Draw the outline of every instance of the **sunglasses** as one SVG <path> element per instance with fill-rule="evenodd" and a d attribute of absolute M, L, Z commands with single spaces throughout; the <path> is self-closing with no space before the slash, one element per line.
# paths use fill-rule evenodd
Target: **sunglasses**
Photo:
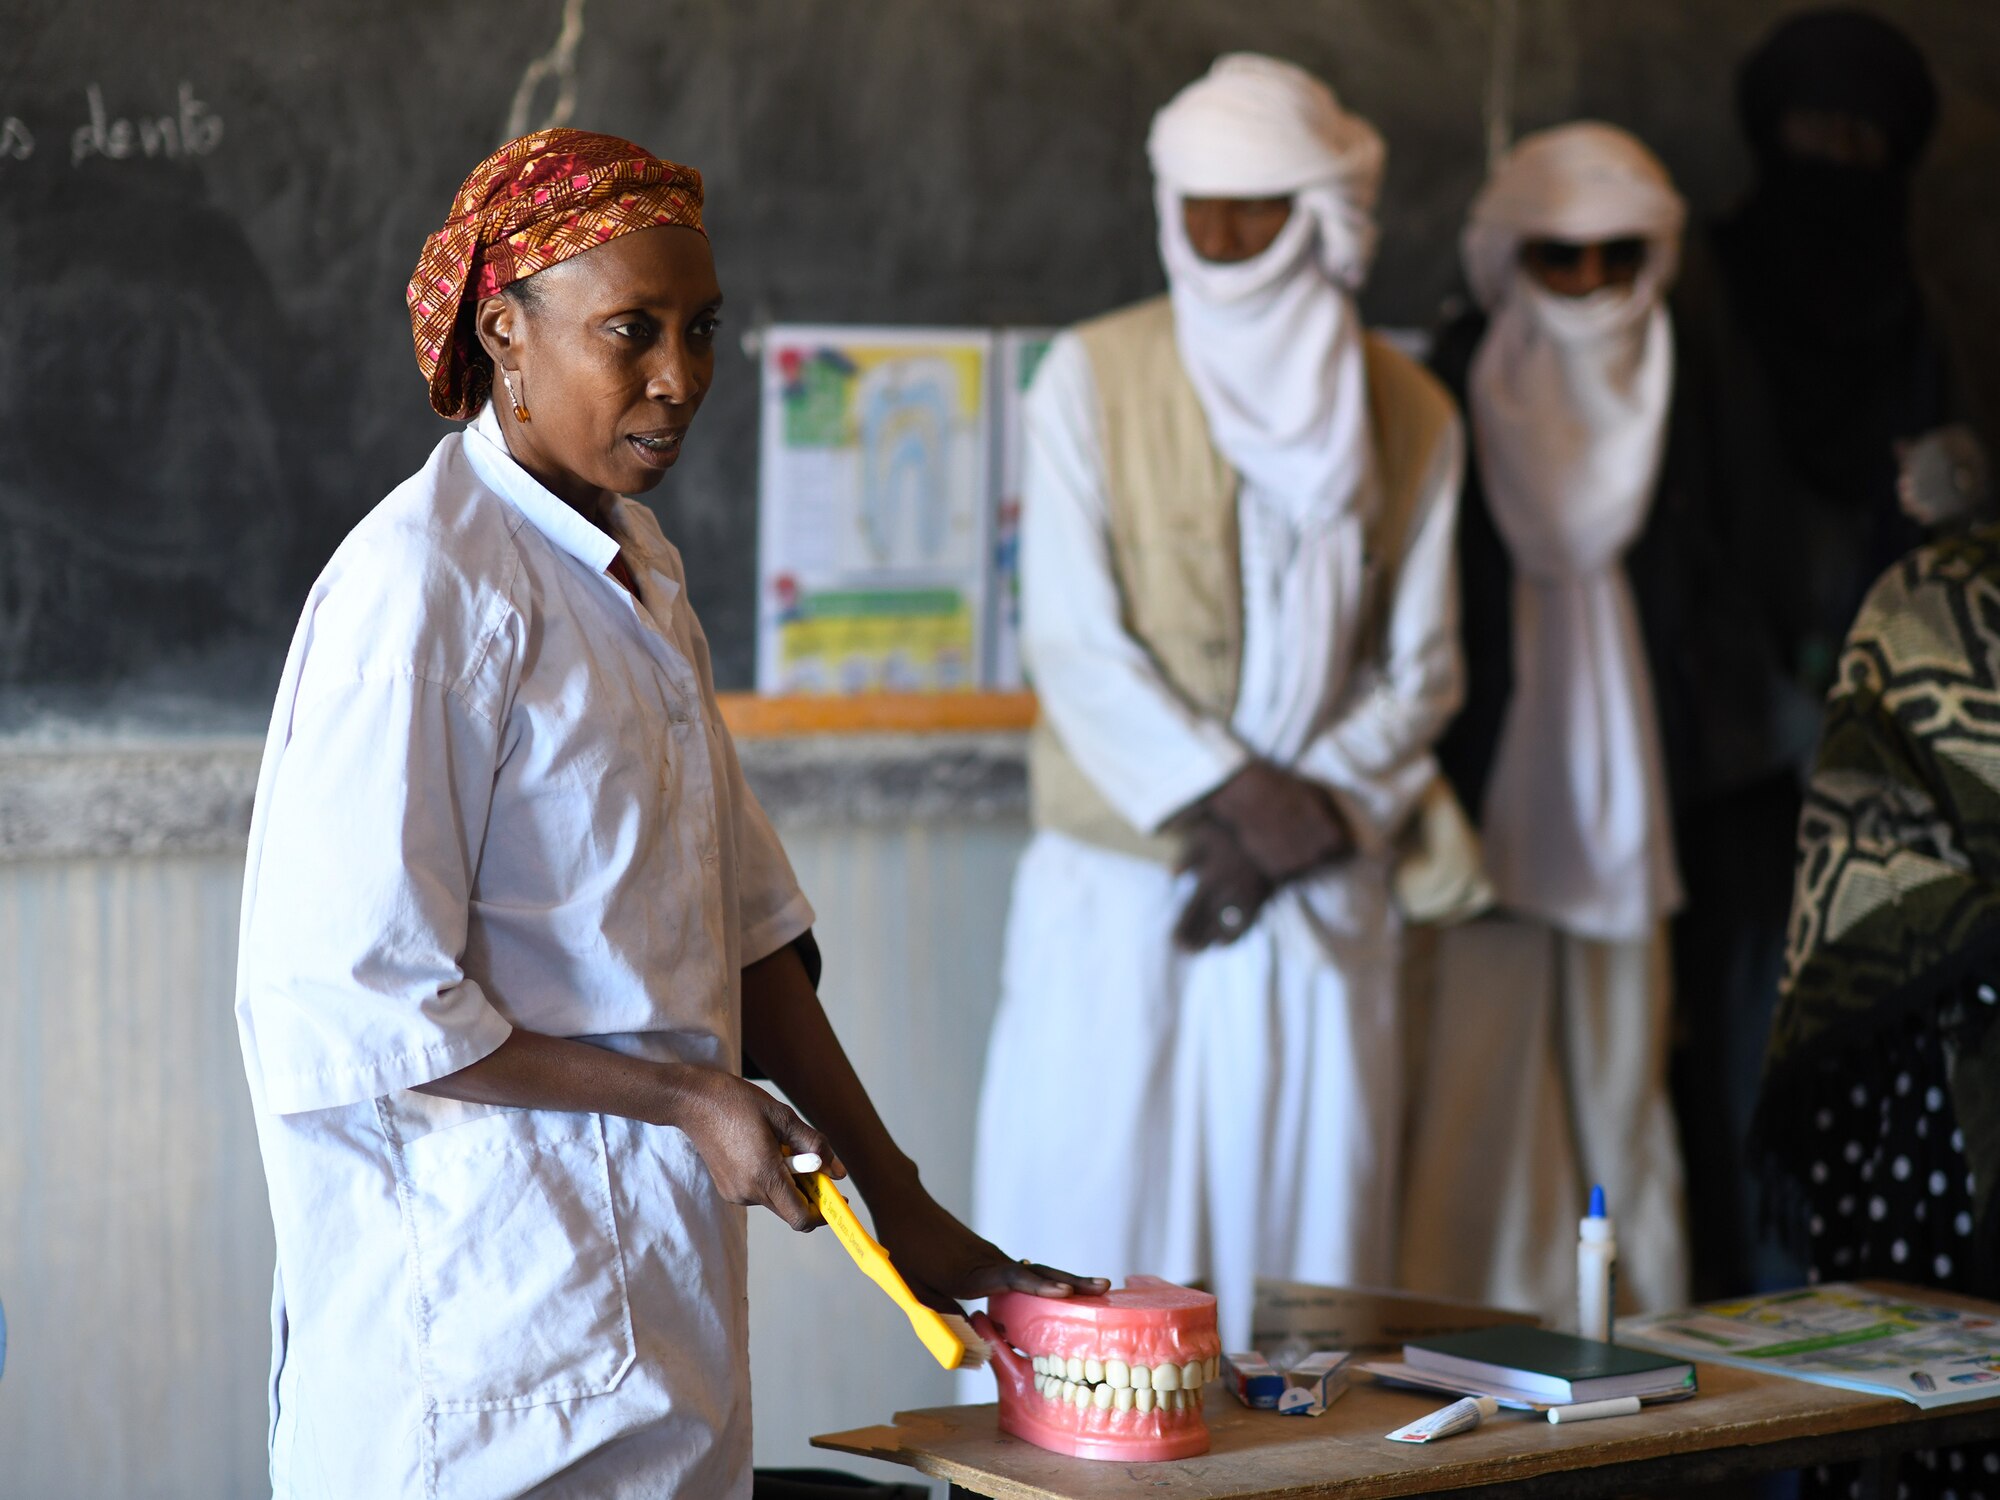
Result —
<path fill-rule="evenodd" d="M 1601 242 L 1598 247 L 1604 272 L 1615 274 L 1636 271 L 1645 264 L 1646 240 L 1638 237 L 1627 237 Z M 1526 251 L 1537 263 L 1551 270 L 1566 271 L 1579 268 L 1590 245 L 1549 239 L 1530 242 Z"/>

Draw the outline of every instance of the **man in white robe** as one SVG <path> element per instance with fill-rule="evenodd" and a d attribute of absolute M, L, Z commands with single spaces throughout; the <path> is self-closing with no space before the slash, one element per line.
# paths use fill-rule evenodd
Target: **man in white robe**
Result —
<path fill-rule="evenodd" d="M 1674 337 L 1664 299 L 1676 269 L 1684 206 L 1658 159 L 1626 132 L 1588 121 L 1528 135 L 1501 161 L 1474 205 L 1463 248 L 1478 311 L 1442 333 L 1433 362 L 1451 385 L 1463 385 L 1474 453 L 1461 520 L 1469 705 L 1440 750 L 1465 804 L 1477 813 L 1499 911 L 1440 934 L 1414 1000 L 1429 1013 L 1412 1104 L 1401 1277 L 1412 1290 L 1519 1306 L 1569 1328 L 1577 1317 L 1575 1243 L 1591 1185 L 1602 1184 L 1619 1233 L 1621 1310 L 1658 1310 L 1685 1302 L 1688 1278 L 1680 1160 L 1667 1088 L 1671 979 L 1667 921 L 1681 899 L 1653 674 L 1626 558 L 1650 523 L 1660 482 L 1674 380 Z"/>
<path fill-rule="evenodd" d="M 1219 1294 L 1225 1346 L 1245 1348 L 1257 1276 L 1383 1284 L 1393 1273 L 1403 1066 L 1396 989 L 1401 925 L 1391 899 L 1392 844 L 1437 771 L 1430 750 L 1459 696 L 1452 549 L 1462 439 L 1447 396 L 1419 367 L 1363 331 L 1353 299 L 1373 249 L 1372 209 L 1384 155 L 1380 137 L 1309 73 L 1271 58 L 1227 56 L 1159 112 L 1149 140 L 1170 295 L 1074 329 L 1054 342 L 1028 399 L 1022 547 L 1023 649 L 1044 713 L 1032 762 L 1037 831 L 1018 871 L 977 1137 L 975 1222 L 1111 1271 L 1207 1279 Z"/>

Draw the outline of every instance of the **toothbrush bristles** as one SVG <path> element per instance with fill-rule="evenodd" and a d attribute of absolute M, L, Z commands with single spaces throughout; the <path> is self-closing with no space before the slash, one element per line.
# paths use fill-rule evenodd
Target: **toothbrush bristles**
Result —
<path fill-rule="evenodd" d="M 964 1346 L 964 1353 L 958 1367 L 962 1369 L 982 1369 L 991 1361 L 992 1353 L 990 1345 L 975 1332 L 967 1320 L 961 1316 L 950 1314 L 941 1314 L 943 1320 L 952 1333 Z"/>

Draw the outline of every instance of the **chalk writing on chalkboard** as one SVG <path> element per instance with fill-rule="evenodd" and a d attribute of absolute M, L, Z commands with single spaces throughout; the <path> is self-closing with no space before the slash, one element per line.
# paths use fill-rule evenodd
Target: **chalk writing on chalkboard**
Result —
<path fill-rule="evenodd" d="M 172 160 L 213 153 L 223 137 L 224 121 L 197 96 L 191 82 L 181 81 L 172 112 L 111 116 L 101 86 L 93 82 L 84 90 L 88 121 L 75 127 L 71 135 L 71 165 L 78 165 L 90 158 L 160 158 Z M 34 154 L 37 142 L 34 132 L 23 119 L 10 115 L 0 117 L 0 160 L 26 161 Z"/>
<path fill-rule="evenodd" d="M 179 86 L 177 108 L 174 114 L 108 118 L 102 91 L 94 82 L 86 90 L 90 121 L 73 131 L 71 159 L 73 166 L 94 155 L 118 159 L 135 156 L 172 158 L 205 155 L 213 151 L 223 136 L 223 121 L 196 97 L 192 85 L 184 81 Z"/>

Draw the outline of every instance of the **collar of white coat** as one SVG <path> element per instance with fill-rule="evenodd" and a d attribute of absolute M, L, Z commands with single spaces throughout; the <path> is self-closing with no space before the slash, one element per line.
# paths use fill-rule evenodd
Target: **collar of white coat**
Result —
<path fill-rule="evenodd" d="M 542 536 L 598 574 L 605 575 L 620 551 L 620 543 L 542 485 L 510 453 L 493 404 L 489 401 L 467 426 L 464 453 L 481 481 L 518 509 Z M 625 497 L 619 497 L 617 518 L 630 546 L 653 576 L 652 582 L 667 603 L 677 597 L 680 587 L 659 569 L 644 527 L 634 526 L 629 510 L 645 510 Z"/>
<path fill-rule="evenodd" d="M 511 455 L 492 403 L 488 402 L 467 426 L 466 456 L 480 479 L 518 509 L 549 540 L 599 574 L 605 572 L 619 552 L 619 542 L 543 486 Z"/>

